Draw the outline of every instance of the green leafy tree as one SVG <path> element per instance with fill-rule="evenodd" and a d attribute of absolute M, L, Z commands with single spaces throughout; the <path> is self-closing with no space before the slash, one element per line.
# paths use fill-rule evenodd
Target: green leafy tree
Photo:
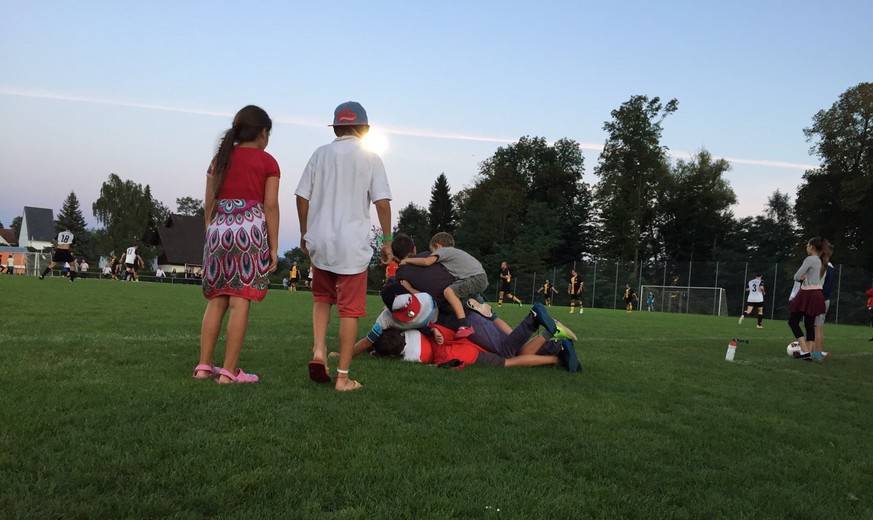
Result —
<path fill-rule="evenodd" d="M 96 259 L 96 253 L 91 246 L 90 234 L 87 230 L 86 226 L 86 222 L 81 210 L 79 201 L 74 192 L 71 192 L 65 200 L 58 214 L 54 224 L 57 232 L 68 230 L 74 233 L 74 240 L 72 248 L 78 258 L 91 259 Z"/>
<path fill-rule="evenodd" d="M 595 188 L 595 197 L 599 227 L 599 255 L 621 261 L 632 260 L 635 264 L 642 258 L 655 258 L 661 249 L 657 234 L 657 198 L 669 173 L 665 149 L 660 143 L 663 119 L 677 110 L 678 102 L 675 98 L 663 104 L 660 98 L 636 95 L 611 112 L 612 120 L 605 122 L 603 128 L 608 135 L 595 172 L 600 179 Z"/>
<path fill-rule="evenodd" d="M 541 137 L 523 137 L 516 143 L 498 149 L 493 156 L 483 162 L 474 185 L 458 193 L 459 222 L 456 232 L 456 243 L 480 259 L 489 271 L 495 270 L 501 261 L 520 263 L 531 270 L 580 257 L 591 244 L 586 224 L 589 220 L 590 199 L 587 187 L 581 180 L 584 169 L 583 157 L 577 143 L 564 138 L 550 145 Z"/>
<path fill-rule="evenodd" d="M 873 269 L 873 219 L 870 212 L 873 207 L 873 82 L 859 84 L 844 92 L 829 110 L 820 110 L 813 118 L 812 126 L 803 130 L 808 140 L 813 143 L 809 153 L 817 155 L 821 163 L 819 168 L 806 171 L 798 191 L 795 209 L 800 226 L 806 238 L 818 235 L 827 238 L 837 246 L 841 258 L 850 265 Z"/>
<path fill-rule="evenodd" d="M 748 235 L 745 241 L 749 257 L 759 262 L 774 263 L 781 263 L 791 258 L 801 241 L 798 236 L 794 211 L 791 201 L 788 194 L 783 194 L 778 190 L 769 196 L 764 214 L 755 217 L 747 228 Z"/>
<path fill-rule="evenodd" d="M 667 259 L 678 261 L 703 261 L 718 260 L 715 255 L 719 247 L 731 229 L 734 218 L 730 208 L 738 199 L 724 176 L 731 168 L 730 163 L 723 159 L 714 160 L 708 151 L 702 150 L 689 160 L 679 160 L 671 169 L 661 188 L 662 196 L 658 206 L 660 213 L 657 218 L 659 232 Z"/>
<path fill-rule="evenodd" d="M 430 227 L 429 231 L 431 236 L 441 231 L 453 233 L 456 225 L 457 217 L 457 213 L 451 195 L 448 180 L 444 173 L 441 173 L 436 180 L 431 190 L 431 196 L 428 210 L 428 214 Z"/>
<path fill-rule="evenodd" d="M 203 200 L 192 197 L 182 197 L 176 199 L 177 211 L 178 214 L 194 216 L 204 216 L 205 212 Z"/>
<path fill-rule="evenodd" d="M 413 203 L 409 203 L 408 205 L 400 210 L 394 232 L 401 232 L 406 234 L 413 238 L 418 251 L 422 251 L 427 250 L 432 235 L 430 231 L 430 226 L 428 213 L 424 208 Z"/>
<path fill-rule="evenodd" d="M 14 233 L 15 238 L 17 240 L 20 233 L 20 229 L 22 224 L 23 218 L 22 216 L 16 216 L 13 220 L 10 226 Z"/>
<path fill-rule="evenodd" d="M 141 185 L 128 180 L 122 180 L 117 174 L 110 174 L 109 179 L 101 185 L 100 195 L 92 206 L 94 216 L 104 227 L 106 232 L 105 241 L 105 246 L 118 253 L 124 250 L 132 244 L 141 242 L 149 226 L 150 221 L 154 224 L 154 213 L 155 209 L 150 194 L 145 191 Z"/>

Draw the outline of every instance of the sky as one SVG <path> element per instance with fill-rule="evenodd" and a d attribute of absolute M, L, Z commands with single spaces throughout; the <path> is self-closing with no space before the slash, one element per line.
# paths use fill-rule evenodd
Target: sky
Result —
<path fill-rule="evenodd" d="M 427 208 L 434 180 L 444 172 L 454 193 L 473 183 L 482 161 L 523 136 L 576 140 L 584 153 L 586 183 L 596 183 L 595 169 L 610 113 L 634 95 L 679 99 L 679 110 L 663 121 L 662 143 L 676 160 L 705 149 L 732 162 L 726 178 L 739 198 L 732 211 L 739 217 L 762 214 L 769 195 L 778 189 L 794 198 L 804 171 L 818 164 L 803 133 L 817 111 L 830 108 L 845 90 L 873 78 L 872 2 L 868 0 L 820 1 L 651 2 L 517 1 L 270 1 L 250 3 L 219 1 L 81 2 L 0 0 L 0 221 L 8 227 L 25 205 L 59 210 L 68 194 L 75 191 L 89 226 L 99 226 L 90 208 L 110 174 L 151 187 L 153 196 L 175 211 L 177 197 L 204 197 L 206 167 L 235 112 L 247 104 L 260 105 L 275 121 L 268 150 L 280 163 L 280 253 L 300 244 L 293 192 L 312 151 L 334 139 L 330 125 L 335 106 L 350 99 L 363 103 L 373 130 L 384 138 L 383 158 L 392 188 L 394 215 L 411 202 Z"/>

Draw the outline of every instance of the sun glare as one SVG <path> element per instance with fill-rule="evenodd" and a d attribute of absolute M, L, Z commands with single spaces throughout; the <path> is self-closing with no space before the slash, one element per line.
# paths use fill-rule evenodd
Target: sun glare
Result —
<path fill-rule="evenodd" d="M 385 152 L 388 146 L 388 140 L 386 135 L 371 127 L 369 131 L 362 140 L 363 146 L 367 149 L 380 155 Z"/>

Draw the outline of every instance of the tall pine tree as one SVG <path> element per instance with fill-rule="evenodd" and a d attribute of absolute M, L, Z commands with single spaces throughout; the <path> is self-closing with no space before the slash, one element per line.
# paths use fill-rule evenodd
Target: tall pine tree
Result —
<path fill-rule="evenodd" d="M 80 259 L 87 258 L 87 255 L 93 254 L 89 249 L 89 234 L 86 228 L 86 222 L 81 210 L 79 200 L 72 190 L 65 200 L 58 214 L 54 224 L 57 232 L 68 230 L 74 234 L 74 240 L 72 248 L 75 255 Z"/>
<path fill-rule="evenodd" d="M 453 233 L 457 222 L 457 213 L 451 196 L 450 189 L 447 178 L 444 173 L 441 173 L 436 180 L 431 190 L 431 196 L 428 210 L 431 236 L 441 231 Z"/>

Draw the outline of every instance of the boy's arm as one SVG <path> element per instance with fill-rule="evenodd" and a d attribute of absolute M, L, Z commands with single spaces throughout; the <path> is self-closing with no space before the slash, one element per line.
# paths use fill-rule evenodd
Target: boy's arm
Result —
<path fill-rule="evenodd" d="M 353 348 L 353 356 L 356 356 L 366 351 L 374 344 L 366 337 L 365 337 L 356 342 Z"/>
<path fill-rule="evenodd" d="M 297 195 L 296 198 L 296 203 L 301 237 L 300 248 L 304 254 L 308 256 L 308 252 L 304 238 L 307 231 L 308 214 L 309 206 L 309 200 Z"/>
<path fill-rule="evenodd" d="M 390 199 L 381 199 L 373 202 L 376 209 L 378 219 L 384 236 L 386 229 L 390 235 L 391 231 L 391 212 Z M 391 247 L 392 240 L 384 240 L 383 238 L 380 255 L 380 259 L 383 264 L 388 264 L 394 259 Z"/>
<path fill-rule="evenodd" d="M 438 261 L 438 257 L 434 255 L 429 256 L 424 258 L 416 257 L 408 257 L 401 260 L 400 265 L 405 265 L 428 266 L 432 265 Z"/>

